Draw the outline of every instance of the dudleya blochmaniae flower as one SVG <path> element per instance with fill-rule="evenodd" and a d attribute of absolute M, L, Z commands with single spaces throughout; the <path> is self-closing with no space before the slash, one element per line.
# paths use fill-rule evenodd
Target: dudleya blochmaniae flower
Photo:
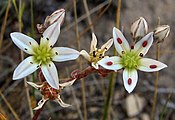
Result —
<path fill-rule="evenodd" d="M 148 51 L 151 46 L 153 42 L 153 32 L 149 33 L 140 40 L 131 48 L 129 45 L 129 44 L 119 29 L 115 28 L 113 28 L 113 37 L 114 43 L 116 50 L 120 56 L 115 56 L 107 58 L 103 58 L 102 60 L 98 61 L 98 64 L 107 69 L 116 71 L 123 68 L 124 69 L 123 74 L 123 80 L 125 89 L 130 93 L 132 92 L 136 85 L 138 80 L 138 76 L 137 69 L 141 71 L 147 72 L 151 72 L 158 71 L 168 66 L 165 64 L 155 60 L 148 58 L 143 58 Z"/>
<path fill-rule="evenodd" d="M 105 52 L 112 46 L 113 42 L 113 40 L 111 39 L 109 40 L 103 45 L 102 46 L 100 49 L 97 49 L 97 39 L 94 33 L 92 33 L 92 39 L 90 48 L 90 52 L 88 53 L 84 50 L 83 49 L 80 53 L 84 58 L 90 62 L 91 66 L 92 66 L 96 69 L 98 69 L 98 61 L 102 59 L 103 58 L 108 56 L 105 56 Z"/>
<path fill-rule="evenodd" d="M 77 59 L 79 55 L 79 52 L 73 49 L 65 47 L 53 47 L 56 42 L 58 37 L 60 33 L 60 24 L 62 24 L 58 21 L 59 22 L 56 22 L 51 25 L 46 29 L 41 37 L 40 41 L 40 45 L 32 38 L 23 34 L 18 32 L 14 32 L 10 34 L 11 37 L 13 42 L 22 50 L 30 55 L 31 55 L 22 61 L 17 67 L 14 72 L 13 76 L 13 80 L 17 80 L 25 77 L 40 68 L 46 80 L 52 88 L 59 89 L 59 82 L 58 75 L 56 67 L 52 61 L 60 62 Z"/>

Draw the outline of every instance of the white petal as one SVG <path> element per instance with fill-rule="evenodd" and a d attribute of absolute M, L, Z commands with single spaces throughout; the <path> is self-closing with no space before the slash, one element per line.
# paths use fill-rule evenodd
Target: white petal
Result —
<path fill-rule="evenodd" d="M 32 82 L 27 81 L 27 83 L 36 89 L 38 89 L 42 87 L 44 85 L 38 85 Z"/>
<path fill-rule="evenodd" d="M 101 48 L 101 50 L 104 50 L 104 48 L 106 52 L 110 47 L 111 47 L 113 43 L 113 39 L 111 39 L 107 41 Z"/>
<path fill-rule="evenodd" d="M 13 80 L 15 80 L 23 78 L 37 70 L 39 68 L 38 64 L 34 63 L 33 61 L 33 57 L 31 56 L 29 57 L 28 57 L 25 59 L 18 65 L 13 74 Z"/>
<path fill-rule="evenodd" d="M 140 60 L 140 64 L 141 64 L 138 68 L 139 70 L 147 72 L 153 72 L 158 71 L 162 69 L 167 67 L 167 65 L 163 63 L 156 60 L 155 60 L 148 58 L 143 58 Z"/>
<path fill-rule="evenodd" d="M 117 51 L 121 56 L 123 51 L 125 52 L 129 52 L 130 51 L 130 47 L 126 39 L 123 35 L 121 31 L 118 29 L 114 27 L 113 30 L 113 38 L 115 47 Z"/>
<path fill-rule="evenodd" d="M 96 69 L 100 68 L 99 67 L 98 63 L 91 62 L 93 63 L 91 64 L 93 68 L 94 67 Z"/>
<path fill-rule="evenodd" d="M 59 82 L 57 70 L 53 62 L 51 62 L 47 65 L 45 65 L 41 66 L 41 69 L 44 76 L 46 80 L 49 84 L 50 86 L 56 89 L 59 89 Z"/>
<path fill-rule="evenodd" d="M 61 24 L 63 23 L 64 18 L 65 14 L 65 10 L 64 9 L 60 9 L 58 10 L 57 10 L 51 14 L 51 15 L 46 18 L 45 23 L 47 24 L 48 23 L 52 24 L 56 22 L 57 22 Z"/>
<path fill-rule="evenodd" d="M 86 60 L 91 61 L 90 55 L 84 50 L 83 49 L 80 53 L 80 55 L 82 55 Z"/>
<path fill-rule="evenodd" d="M 131 70 L 125 69 L 124 69 L 123 73 L 123 77 L 124 85 L 125 89 L 129 92 L 127 93 L 131 93 L 136 86 L 138 79 L 138 74 L 136 69 Z"/>
<path fill-rule="evenodd" d="M 42 108 L 45 103 L 48 99 L 45 99 L 43 98 L 38 102 L 38 106 L 34 108 L 34 110 L 38 110 Z"/>
<path fill-rule="evenodd" d="M 60 105 L 62 107 L 70 107 L 72 105 L 64 103 L 60 97 L 59 95 L 58 98 L 56 100 Z"/>
<path fill-rule="evenodd" d="M 97 39 L 94 33 L 92 33 L 92 39 L 91 43 L 90 52 L 92 52 L 98 49 L 96 47 L 97 45 Z"/>
<path fill-rule="evenodd" d="M 114 57 L 108 57 L 104 58 L 99 61 L 98 60 L 98 64 L 105 68 L 105 69 L 114 70 L 115 71 L 120 69 L 124 67 L 120 64 L 120 62 L 121 58 L 117 56 L 112 56 Z"/>
<path fill-rule="evenodd" d="M 10 34 L 11 37 L 13 42 L 17 45 L 20 49 L 29 54 L 33 54 L 34 53 L 32 49 L 34 47 L 38 46 L 38 43 L 32 38 L 28 36 L 18 32 L 14 32 Z"/>
<path fill-rule="evenodd" d="M 61 87 L 65 87 L 70 86 L 74 83 L 76 79 L 73 80 L 59 84 Z"/>
<path fill-rule="evenodd" d="M 78 58 L 80 54 L 78 51 L 71 48 L 63 47 L 54 47 L 53 50 L 55 54 L 54 58 L 53 56 L 53 61 L 62 62 L 63 61 L 74 60 Z"/>
<path fill-rule="evenodd" d="M 47 28 L 44 32 L 43 34 L 44 38 L 48 38 L 49 39 L 49 43 L 52 47 L 56 42 L 60 33 L 60 23 L 56 22 L 54 23 Z"/>
<path fill-rule="evenodd" d="M 142 54 L 143 54 L 144 57 L 146 53 L 147 53 L 153 42 L 153 32 L 151 32 L 148 34 L 140 40 L 134 45 L 134 51 L 136 51 L 139 55 Z"/>

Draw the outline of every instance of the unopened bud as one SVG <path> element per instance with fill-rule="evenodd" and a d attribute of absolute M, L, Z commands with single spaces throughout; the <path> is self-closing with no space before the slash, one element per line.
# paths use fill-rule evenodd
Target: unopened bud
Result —
<path fill-rule="evenodd" d="M 136 21 L 132 23 L 131 28 L 131 34 L 133 38 L 134 42 L 136 42 L 146 35 L 148 32 L 148 26 L 146 20 L 142 17 L 140 17 L 140 18 L 136 20 Z"/>
<path fill-rule="evenodd" d="M 168 37 L 168 36 L 170 32 L 170 26 L 166 25 L 162 25 L 160 26 L 156 28 L 155 27 L 154 34 L 154 38 L 158 43 L 163 42 L 166 37 Z"/>
<path fill-rule="evenodd" d="M 43 33 L 45 29 L 46 29 L 51 25 L 56 22 L 60 22 L 58 23 L 62 24 L 64 19 L 65 14 L 65 10 L 64 9 L 60 9 L 58 10 L 57 10 L 54 12 L 49 16 L 47 16 L 44 22 L 44 24 L 37 24 L 37 28 L 39 32 L 39 33 Z"/>

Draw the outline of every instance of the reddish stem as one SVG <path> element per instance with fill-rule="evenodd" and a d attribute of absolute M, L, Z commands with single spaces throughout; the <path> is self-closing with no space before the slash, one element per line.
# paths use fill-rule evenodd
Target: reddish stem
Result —
<path fill-rule="evenodd" d="M 65 82 L 66 82 L 76 79 L 77 80 L 85 77 L 91 74 L 96 72 L 96 74 L 97 72 L 100 76 L 105 77 L 111 72 L 114 72 L 112 70 L 108 70 L 103 68 L 96 69 L 93 67 L 90 66 L 85 69 L 81 71 L 77 70 L 75 70 L 71 73 L 71 77 L 65 80 Z"/>

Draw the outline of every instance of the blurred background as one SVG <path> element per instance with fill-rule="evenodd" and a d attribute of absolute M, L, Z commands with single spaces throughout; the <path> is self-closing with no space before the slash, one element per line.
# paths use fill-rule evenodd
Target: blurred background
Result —
<path fill-rule="evenodd" d="M 91 36 L 92 31 L 96 34 L 98 41 L 98 47 L 99 47 L 112 37 L 112 29 L 116 24 L 116 20 L 117 0 L 54 0 L 0 0 L 0 26 L 1 30 L 0 35 L 0 113 L 4 115 L 9 120 L 14 120 L 16 117 L 22 120 L 30 120 L 31 118 L 27 99 L 26 88 L 23 80 L 13 81 L 12 78 L 13 72 L 16 67 L 21 61 L 20 50 L 11 42 L 10 33 L 15 31 L 19 31 L 32 37 L 39 41 L 40 35 L 36 28 L 36 24 L 43 23 L 46 17 L 56 10 L 62 8 L 66 10 L 65 20 L 61 28 L 61 33 L 55 46 L 63 46 L 78 49 L 76 33 L 74 7 L 73 2 L 76 2 L 76 8 L 79 34 L 80 36 L 80 50 L 84 49 L 88 52 L 90 48 Z M 138 17 L 142 16 L 147 20 L 149 27 L 149 31 L 153 31 L 157 24 L 159 16 L 161 25 L 166 24 L 170 26 L 171 30 L 170 34 L 160 46 L 160 61 L 168 65 L 168 68 L 161 70 L 159 75 L 157 103 L 156 104 L 155 120 L 159 120 L 161 115 L 164 120 L 175 120 L 175 73 L 175 41 L 174 37 L 175 29 L 175 19 L 174 15 L 175 11 L 175 0 L 122 0 L 121 9 L 120 29 L 123 29 L 125 36 L 130 43 L 132 42 L 130 34 L 130 26 Z M 139 72 L 139 80 L 136 87 L 132 93 L 128 94 L 123 85 L 122 76 L 122 70 L 118 72 L 118 73 L 115 79 L 115 86 L 113 94 L 109 116 L 108 120 L 150 120 L 151 110 L 153 101 L 154 89 L 155 73 L 151 73 Z M 77 80 L 72 86 L 64 89 L 61 93 L 61 97 L 65 103 L 71 104 L 73 106 L 67 108 L 63 108 L 57 103 L 53 101 L 49 101 L 44 108 L 39 117 L 39 120 L 83 120 L 83 108 L 81 86 L 81 80 Z M 87 120 L 98 120 L 102 118 L 105 100 L 107 95 L 107 91 L 109 83 L 109 76 L 102 78 L 98 74 L 94 73 L 84 79 L 85 86 L 87 113 Z M 64 83 L 64 79 L 69 78 L 71 72 L 76 69 L 79 69 L 79 59 L 83 60 L 81 69 L 85 69 L 88 65 L 86 60 L 81 56 L 78 60 L 61 63 L 56 63 L 59 74 L 60 81 Z M 33 109 L 41 98 L 41 95 L 39 91 L 34 90 L 31 86 L 26 86 L 29 88 L 30 98 L 32 105 Z M 146 56 L 147 57 L 156 59 L 156 44 L 153 44 Z M 37 73 L 35 73 L 27 78 L 28 81 L 32 81 L 34 76 L 35 83 L 38 83 Z M 107 54 L 107 55 L 112 56 L 114 47 L 111 47 Z M 85 7 L 88 7 L 88 12 L 90 15 L 88 17 Z M 89 25 L 88 18 L 92 22 L 92 26 Z M 19 17 L 21 17 L 21 21 L 19 21 Z M 168 98 L 169 94 L 172 97 Z"/>

